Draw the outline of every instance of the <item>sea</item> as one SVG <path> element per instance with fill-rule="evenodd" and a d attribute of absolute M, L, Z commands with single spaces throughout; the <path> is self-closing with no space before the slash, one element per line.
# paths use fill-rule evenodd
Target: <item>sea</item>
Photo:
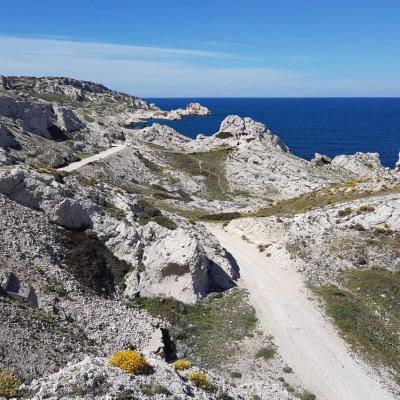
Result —
<path fill-rule="evenodd" d="M 309 160 L 317 152 L 333 157 L 340 154 L 353 154 L 357 152 L 376 152 L 380 154 L 382 164 L 388 167 L 393 168 L 397 160 L 400 149 L 400 98 L 149 98 L 145 100 L 154 103 L 165 110 L 183 108 L 190 102 L 198 102 L 210 109 L 212 115 L 208 117 L 191 116 L 178 121 L 160 121 L 192 139 L 198 134 L 211 135 L 218 131 L 221 122 L 227 115 L 234 114 L 244 117 L 249 117 L 266 125 L 272 132 L 281 137 L 288 146 L 293 154 Z"/>

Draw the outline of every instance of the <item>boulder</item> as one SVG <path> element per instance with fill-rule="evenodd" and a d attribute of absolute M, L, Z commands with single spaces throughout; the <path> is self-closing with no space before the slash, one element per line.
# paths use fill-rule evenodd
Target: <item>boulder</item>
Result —
<path fill-rule="evenodd" d="M 399 159 L 396 164 L 395 166 L 395 170 L 396 172 L 400 172 L 400 152 L 399 154 Z"/>
<path fill-rule="evenodd" d="M 329 157 L 328 156 L 317 153 L 315 153 L 314 157 L 311 161 L 311 165 L 312 164 L 316 166 L 322 166 L 330 164 L 332 161 L 333 160 Z"/>

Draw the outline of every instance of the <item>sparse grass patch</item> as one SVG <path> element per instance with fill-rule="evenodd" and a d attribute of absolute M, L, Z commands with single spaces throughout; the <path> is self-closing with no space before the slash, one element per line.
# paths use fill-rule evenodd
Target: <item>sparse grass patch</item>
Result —
<path fill-rule="evenodd" d="M 234 289 L 217 298 L 207 299 L 199 301 L 193 305 L 183 303 L 171 298 L 163 299 L 141 298 L 133 299 L 134 302 L 152 314 L 167 320 L 172 325 L 171 333 L 180 348 L 185 350 L 189 359 L 202 367 L 218 367 L 237 351 L 235 344 L 254 330 L 257 321 L 254 309 L 247 303 L 247 294 L 241 290 Z"/>
<path fill-rule="evenodd" d="M 315 209 L 322 208 L 326 206 L 359 199 L 366 199 L 400 192 L 400 186 L 394 186 L 390 188 L 382 188 L 381 190 L 373 192 L 369 190 L 363 191 L 356 190 L 356 186 L 349 186 L 355 189 L 349 192 L 338 190 L 339 185 L 333 185 L 332 187 L 318 190 L 296 197 L 279 201 L 269 206 L 261 208 L 255 211 L 244 213 L 222 213 L 206 215 L 200 219 L 211 221 L 229 221 L 233 219 L 251 217 L 289 216 L 306 212 Z"/>
<path fill-rule="evenodd" d="M 400 273 L 377 268 L 361 271 L 357 270 L 346 271 L 340 278 L 340 287 L 330 284 L 321 285 L 316 291 L 324 300 L 326 312 L 333 320 L 342 335 L 350 344 L 354 350 L 358 351 L 369 361 L 375 364 L 389 367 L 394 373 L 396 381 L 400 381 L 400 338 L 398 333 L 400 329 Z"/>
<path fill-rule="evenodd" d="M 351 215 L 352 211 L 353 210 L 349 207 L 346 207 L 346 208 L 339 210 L 337 214 L 340 217 L 342 217 Z"/>
<path fill-rule="evenodd" d="M 168 388 L 164 386 L 159 384 L 154 384 L 156 385 L 142 385 L 141 388 L 141 392 L 145 395 L 150 396 L 154 396 L 158 394 L 161 394 L 167 396 L 171 396 L 172 394 Z"/>
<path fill-rule="evenodd" d="M 49 166 L 42 166 L 40 167 L 36 167 L 35 170 L 36 172 L 44 174 L 52 175 L 55 180 L 60 183 L 64 183 L 64 178 L 69 175 L 71 174 L 65 171 L 60 171 L 53 167 Z"/>
<path fill-rule="evenodd" d="M 299 400 L 317 400 L 317 397 L 312 393 L 308 391 L 304 391 L 304 392 L 297 394 Z"/>
<path fill-rule="evenodd" d="M 276 353 L 276 350 L 274 346 L 270 345 L 269 345 L 259 349 L 255 354 L 256 358 L 261 358 L 267 361 L 275 357 Z"/>
<path fill-rule="evenodd" d="M 216 199 L 223 200 L 228 198 L 229 190 L 229 184 L 225 174 L 225 163 L 228 156 L 233 150 L 229 148 L 222 148 L 204 152 L 183 153 L 185 152 L 165 152 L 164 155 L 168 163 L 174 168 L 194 176 L 203 176 L 207 191 L 210 199 Z"/>
<path fill-rule="evenodd" d="M 11 397 L 15 397 L 17 394 L 18 389 L 21 384 L 21 382 L 19 378 L 10 370 L 5 369 L 0 371 L 0 397 L 11 398 Z"/>
<path fill-rule="evenodd" d="M 374 210 L 376 209 L 372 206 L 368 205 L 362 205 L 358 208 L 357 213 L 359 214 L 364 213 L 368 213 L 376 211 Z"/>

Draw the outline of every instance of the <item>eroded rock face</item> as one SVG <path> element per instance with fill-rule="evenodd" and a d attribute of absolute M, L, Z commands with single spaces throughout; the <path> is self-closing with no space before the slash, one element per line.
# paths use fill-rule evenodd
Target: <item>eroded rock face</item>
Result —
<path fill-rule="evenodd" d="M 67 132 L 71 132 L 79 130 L 84 128 L 85 124 L 78 118 L 71 108 L 67 107 L 57 106 L 53 106 L 55 114 L 57 120 L 57 124 L 63 131 Z"/>
<path fill-rule="evenodd" d="M 255 121 L 250 118 L 242 118 L 236 115 L 229 115 L 222 122 L 219 131 L 213 136 L 214 138 L 236 140 L 243 140 L 250 141 L 256 139 L 260 140 L 264 144 L 268 146 L 274 147 L 284 152 L 288 152 L 289 150 L 279 137 L 271 133 L 271 132 L 264 124 Z"/>
<path fill-rule="evenodd" d="M 16 146 L 17 143 L 15 139 L 8 129 L 0 123 L 0 147 L 4 149 L 5 149 Z"/>
<path fill-rule="evenodd" d="M 359 177 L 363 178 L 374 177 L 389 178 L 393 175 L 389 169 L 382 166 L 379 155 L 378 153 L 364 153 L 358 152 L 354 155 L 344 155 L 336 156 L 332 161 L 332 165 L 338 168 L 350 171 Z"/>
<path fill-rule="evenodd" d="M 114 195 L 106 199 L 109 189 L 105 192 L 94 188 L 82 189 L 73 178 L 70 184 L 56 182 L 51 175 L 29 171 L 17 167 L 0 171 L 0 193 L 12 200 L 33 210 L 42 210 L 53 223 L 69 229 L 89 229 L 91 234 L 101 241 L 116 257 L 129 263 L 132 267 L 132 272 L 126 278 L 125 295 L 132 296 L 139 294 L 154 297 L 172 296 L 184 302 L 193 302 L 211 292 L 223 290 L 235 286 L 234 282 L 238 276 L 238 272 L 216 240 L 208 232 L 181 219 L 175 219 L 176 229 L 172 230 L 153 221 L 143 224 L 137 222 L 141 214 L 139 203 L 128 196 Z M 112 215 L 112 210 L 118 210 L 126 215 L 126 219 L 119 219 Z M 157 209 L 157 216 L 162 214 Z"/>
<path fill-rule="evenodd" d="M 48 139 L 52 138 L 48 130 L 49 126 L 51 126 L 52 107 L 50 105 L 38 104 L 28 101 L 17 101 L 9 97 L 0 96 L 0 116 L 16 120 L 20 120 L 23 129 L 27 131 L 38 135 Z"/>
<path fill-rule="evenodd" d="M 67 228 L 75 229 L 79 229 L 87 227 L 91 225 L 91 221 L 87 212 L 78 199 L 70 198 L 67 192 L 60 185 L 44 174 L 28 173 L 21 169 L 17 168 L 0 172 L 0 192 L 15 201 L 30 208 L 43 210 L 47 214 L 51 221 Z"/>

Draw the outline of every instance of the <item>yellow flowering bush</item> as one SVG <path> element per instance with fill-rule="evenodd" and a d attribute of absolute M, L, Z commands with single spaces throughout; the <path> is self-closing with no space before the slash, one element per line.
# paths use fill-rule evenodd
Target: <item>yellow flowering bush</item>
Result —
<path fill-rule="evenodd" d="M 134 374 L 143 374 L 147 373 L 150 367 L 148 362 L 145 357 L 138 352 L 134 350 L 124 350 L 115 353 L 109 361 L 110 365 L 117 367 L 129 373 Z"/>
<path fill-rule="evenodd" d="M 192 371 L 188 376 L 188 380 L 192 383 L 198 388 L 205 390 L 211 390 L 212 386 L 211 383 L 204 372 L 200 371 Z"/>
<path fill-rule="evenodd" d="M 174 368 L 179 371 L 189 369 L 192 367 L 192 363 L 191 362 L 187 360 L 181 359 L 182 360 L 177 360 L 174 364 Z"/>
<path fill-rule="evenodd" d="M 9 370 L 4 370 L 0 371 L 0 397 L 4 397 L 8 398 L 15 397 L 17 393 L 18 388 L 21 384 L 21 381 Z"/>

